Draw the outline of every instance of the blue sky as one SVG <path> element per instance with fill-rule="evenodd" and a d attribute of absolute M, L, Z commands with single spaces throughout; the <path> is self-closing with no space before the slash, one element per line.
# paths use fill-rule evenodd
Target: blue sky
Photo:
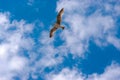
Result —
<path fill-rule="evenodd" d="M 13 0 L 0 0 L 0 80 L 119 80 L 120 78 L 120 1 L 118 0 L 60 0 L 19 0 L 21 1 Z M 62 17 L 62 25 L 65 26 L 65 30 L 58 29 L 55 33 L 53 38 L 49 38 L 49 32 L 56 20 L 56 16 L 61 8 L 64 8 L 64 13 Z"/>

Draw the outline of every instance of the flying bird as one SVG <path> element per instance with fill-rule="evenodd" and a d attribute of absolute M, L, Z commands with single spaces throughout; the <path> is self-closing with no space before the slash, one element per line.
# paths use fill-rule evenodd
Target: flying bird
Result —
<path fill-rule="evenodd" d="M 62 30 L 64 30 L 64 26 L 61 26 L 62 17 L 63 11 L 64 13 L 64 8 L 62 8 L 59 12 L 57 16 L 57 20 L 53 27 L 50 31 L 50 39 L 54 34 L 54 33 L 58 28 L 62 28 Z"/>

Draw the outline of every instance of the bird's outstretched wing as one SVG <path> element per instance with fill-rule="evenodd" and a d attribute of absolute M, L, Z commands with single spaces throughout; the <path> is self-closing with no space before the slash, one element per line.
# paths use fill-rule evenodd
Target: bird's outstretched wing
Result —
<path fill-rule="evenodd" d="M 60 25 L 62 18 L 61 18 L 64 11 L 64 8 L 62 8 L 59 12 L 57 16 L 57 22 L 56 23 Z"/>
<path fill-rule="evenodd" d="M 60 24 L 62 19 L 61 19 L 63 11 L 64 13 L 64 8 L 62 8 L 59 12 L 57 16 L 57 20 L 55 24 L 57 25 L 53 25 L 55 26 L 50 30 L 50 37 L 49 35 L 50 39 L 54 34 L 54 33 L 58 28 L 59 27 L 60 27 Z M 60 28 L 64 29 L 64 27 L 62 27 Z"/>
<path fill-rule="evenodd" d="M 50 31 L 50 37 L 49 35 L 50 39 L 54 34 L 54 32 L 55 32 L 57 28 L 55 27 L 53 27 Z"/>

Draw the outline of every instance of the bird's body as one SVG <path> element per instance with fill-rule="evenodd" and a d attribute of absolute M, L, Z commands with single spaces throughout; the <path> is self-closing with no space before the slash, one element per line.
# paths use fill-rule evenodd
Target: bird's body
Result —
<path fill-rule="evenodd" d="M 57 16 L 57 20 L 53 27 L 50 31 L 50 39 L 52 37 L 55 31 L 59 28 L 65 29 L 64 28 L 64 26 L 61 26 L 62 17 L 63 11 L 64 13 L 64 8 L 62 8 L 58 14 Z"/>

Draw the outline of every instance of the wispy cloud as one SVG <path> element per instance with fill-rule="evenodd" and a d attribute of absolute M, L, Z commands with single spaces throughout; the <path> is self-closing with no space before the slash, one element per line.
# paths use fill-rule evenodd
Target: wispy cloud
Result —
<path fill-rule="evenodd" d="M 119 69 L 120 71 L 120 65 L 116 64 L 112 63 L 114 64 L 111 64 L 111 66 L 109 66 L 105 69 L 104 73 L 100 74 L 95 73 L 89 76 L 87 80 L 119 80 L 120 78 L 120 74 Z"/>
<path fill-rule="evenodd" d="M 46 77 L 47 80 L 69 80 L 67 79 L 72 80 L 85 80 L 85 78 L 81 72 L 80 73 L 76 71 L 78 70 L 73 69 L 75 70 L 71 70 L 67 68 L 64 68 L 61 72 L 57 74 L 51 73 L 48 75 Z"/>
<path fill-rule="evenodd" d="M 26 65 L 27 67 L 28 63 L 28 59 L 22 54 L 26 53 L 22 50 L 30 50 L 32 47 L 29 46 L 33 44 L 33 43 L 32 39 L 28 37 L 26 37 L 26 34 L 32 32 L 33 25 L 32 24 L 28 24 L 23 20 L 19 21 L 15 20 L 11 21 L 10 18 L 10 13 L 8 12 L 4 12 L 6 13 L 0 13 L 1 20 L 0 21 L 0 65 L 1 63 L 0 70 L 0 80 L 13 80 L 16 76 L 17 78 L 19 73 L 19 78 L 22 79 L 24 75 L 25 71 L 23 71 Z"/>
<path fill-rule="evenodd" d="M 52 72 L 46 76 L 46 79 L 49 80 L 69 80 L 67 79 L 72 80 L 119 80 L 120 76 L 120 71 L 119 73 L 120 67 L 120 65 L 114 63 L 112 64 L 106 68 L 104 72 L 101 74 L 94 73 L 90 75 L 86 75 L 82 73 L 83 72 L 76 70 L 78 69 L 73 69 L 73 70 L 66 68 L 64 68 L 61 72 L 57 73 Z"/>

